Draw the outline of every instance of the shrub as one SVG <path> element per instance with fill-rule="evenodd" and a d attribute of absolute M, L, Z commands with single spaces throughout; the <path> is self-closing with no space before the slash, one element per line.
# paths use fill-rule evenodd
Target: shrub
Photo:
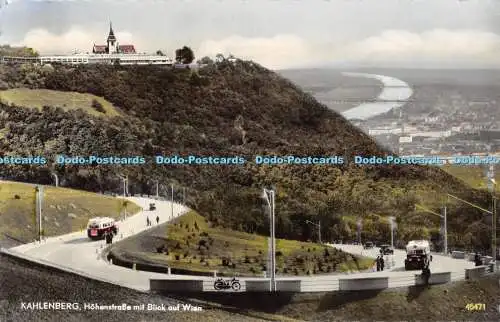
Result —
<path fill-rule="evenodd" d="M 97 111 L 102 113 L 106 113 L 105 109 L 104 109 L 102 104 L 95 99 L 93 99 L 91 105 L 91 107 L 95 109 Z"/>
<path fill-rule="evenodd" d="M 247 254 L 244 259 L 244 263 L 251 263 L 251 262 L 250 258 Z"/>
<path fill-rule="evenodd" d="M 176 261 L 180 260 L 180 255 L 175 255 L 175 260 L 178 260 Z"/>
<path fill-rule="evenodd" d="M 14 197 L 14 199 L 18 199 L 17 200 L 22 198 L 20 196 L 16 194 Z"/>
<path fill-rule="evenodd" d="M 201 239 L 198 243 L 198 248 L 200 249 L 202 247 L 206 247 L 207 241 L 203 239 Z"/>

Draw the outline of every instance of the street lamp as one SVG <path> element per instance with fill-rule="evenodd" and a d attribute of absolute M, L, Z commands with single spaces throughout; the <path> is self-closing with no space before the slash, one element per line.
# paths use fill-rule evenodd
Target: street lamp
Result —
<path fill-rule="evenodd" d="M 448 256 L 448 245 L 447 226 L 447 208 L 446 204 L 443 208 L 443 215 L 440 214 L 420 205 L 415 204 L 415 210 L 419 209 L 431 214 L 435 215 L 439 217 L 443 218 L 444 222 L 443 228 L 444 232 L 444 255 Z"/>
<path fill-rule="evenodd" d="M 270 256 L 271 267 L 270 271 L 271 275 L 270 282 L 270 291 L 276 291 L 276 275 L 275 277 L 276 269 L 276 265 L 275 254 L 276 256 L 275 247 L 275 190 L 271 189 L 265 189 L 264 187 L 263 192 L 261 197 L 267 202 L 269 208 L 270 224 L 270 235 L 271 243 L 270 252 L 269 256 Z"/>
<path fill-rule="evenodd" d="M 318 219 L 318 223 L 317 224 L 308 220 L 306 220 L 306 223 L 308 223 L 317 227 L 318 227 L 318 235 L 319 243 L 322 244 L 321 233 L 321 223 Z"/>
<path fill-rule="evenodd" d="M 59 179 L 56 173 L 52 172 L 51 174 L 54 176 L 55 180 L 55 186 L 58 187 L 59 185 Z"/>
<path fill-rule="evenodd" d="M 43 232 L 42 225 L 42 215 L 43 195 L 43 186 L 39 185 L 41 186 L 36 186 L 35 190 L 36 192 L 36 196 L 35 200 L 36 210 L 38 212 L 39 222 L 39 240 L 41 243 L 42 239 Z"/>
<path fill-rule="evenodd" d="M 119 178 L 123 180 L 123 197 L 125 198 L 127 196 L 128 192 L 127 185 L 128 187 L 128 174 L 127 176 L 119 175 L 118 176 Z"/>
<path fill-rule="evenodd" d="M 159 181 L 157 180 L 154 181 L 156 185 L 156 198 L 159 198 Z"/>
<path fill-rule="evenodd" d="M 496 264 L 497 252 L 497 241 L 496 237 L 497 221 L 497 209 L 496 188 L 496 184 L 497 184 L 495 179 L 490 177 L 489 180 L 490 181 L 492 185 L 491 189 L 492 195 L 492 208 L 493 206 L 492 213 L 492 250 L 493 260 Z"/>
<path fill-rule="evenodd" d="M 394 249 L 394 219 L 396 219 L 392 216 L 390 216 L 388 217 L 390 222 L 391 238 L 391 248 Z"/>
<path fill-rule="evenodd" d="M 172 183 L 171 185 L 171 219 L 175 218 L 174 217 L 174 187 Z"/>

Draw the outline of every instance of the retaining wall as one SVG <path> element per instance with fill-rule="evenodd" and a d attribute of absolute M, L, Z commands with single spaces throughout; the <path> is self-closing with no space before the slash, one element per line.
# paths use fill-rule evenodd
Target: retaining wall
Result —
<path fill-rule="evenodd" d="M 489 267 L 485 265 L 481 265 L 483 266 L 479 266 L 472 268 L 466 269 L 465 272 L 465 278 L 471 280 L 479 279 L 487 274 L 489 270 Z"/>
<path fill-rule="evenodd" d="M 465 259 L 465 252 L 461 251 L 452 251 L 452 258 L 461 259 Z"/>
<path fill-rule="evenodd" d="M 389 288 L 389 277 L 369 277 L 371 278 L 348 279 L 339 279 L 339 288 L 341 291 L 348 290 L 369 290 L 384 289 Z"/>
<path fill-rule="evenodd" d="M 204 290 L 203 283 L 205 282 L 202 280 L 180 280 L 170 279 L 172 280 L 164 279 L 150 279 L 150 291 L 161 291 L 184 292 L 203 292 Z"/>
<path fill-rule="evenodd" d="M 429 284 L 443 284 L 451 282 L 451 272 L 443 272 L 439 273 L 431 273 L 431 275 L 429 279 Z M 423 285 L 426 283 L 425 282 L 421 274 L 416 274 L 415 277 L 415 285 Z"/>

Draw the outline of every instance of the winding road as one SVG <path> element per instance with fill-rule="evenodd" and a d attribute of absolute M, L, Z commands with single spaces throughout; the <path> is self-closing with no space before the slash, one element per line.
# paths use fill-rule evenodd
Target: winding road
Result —
<path fill-rule="evenodd" d="M 150 279 L 190 279 L 203 280 L 210 284 L 213 283 L 214 277 L 181 275 L 171 275 L 134 270 L 110 264 L 101 258 L 101 252 L 105 246 L 103 241 L 91 241 L 87 238 L 85 230 L 61 236 L 50 238 L 41 243 L 32 243 L 8 249 L 3 251 L 19 257 L 52 266 L 87 277 L 141 291 L 150 291 Z M 389 287 L 411 286 L 415 284 L 415 275 L 421 273 L 417 271 L 403 271 L 405 251 L 395 250 L 394 259 L 395 266 L 381 272 L 370 272 L 343 274 L 319 275 L 300 277 L 295 276 L 277 277 L 278 280 L 301 280 L 301 292 L 332 291 L 339 290 L 339 279 L 345 279 L 371 277 L 389 277 Z M 122 238 L 126 238 L 152 227 L 146 227 L 146 217 L 153 218 L 160 217 L 160 224 L 171 220 L 185 213 L 189 209 L 179 204 L 174 204 L 174 216 L 171 215 L 171 202 L 144 198 L 127 198 L 146 210 L 150 202 L 156 203 L 157 209 L 153 211 L 143 210 L 119 223 L 118 241 Z M 452 280 L 465 279 L 465 268 L 473 267 L 473 263 L 462 259 L 455 259 L 435 254 L 431 267 L 432 272 L 452 272 Z M 332 244 L 328 246 L 337 248 L 346 252 L 375 258 L 379 249 L 363 250 L 361 246 L 341 244 Z M 260 278 L 239 278 L 243 283 L 243 291 L 245 288 L 244 280 L 263 280 Z"/>

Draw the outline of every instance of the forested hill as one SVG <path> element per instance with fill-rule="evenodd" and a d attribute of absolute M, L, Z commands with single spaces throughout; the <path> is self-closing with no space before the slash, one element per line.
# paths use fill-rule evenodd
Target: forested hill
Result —
<path fill-rule="evenodd" d="M 359 131 L 342 117 L 322 105 L 287 80 L 252 62 L 239 61 L 235 64 L 224 62 L 203 67 L 199 71 L 150 66 L 125 67 L 121 66 L 0 66 L 0 84 L 4 89 L 23 87 L 88 93 L 104 98 L 116 107 L 121 116 L 95 116 L 84 110 L 72 111 L 63 106 L 49 106 L 39 109 L 0 105 L 0 149 L 4 154 L 43 155 L 52 159 L 56 154 L 77 155 L 186 155 L 191 154 L 211 156 L 243 155 L 251 159 L 257 154 L 302 155 L 338 155 L 351 157 L 355 155 L 382 155 L 386 153 L 370 138 Z M 450 192 L 487 206 L 487 201 L 481 193 L 468 189 L 460 182 L 436 168 L 413 166 L 310 166 L 299 165 L 265 166 L 248 163 L 243 166 L 158 166 L 151 162 L 140 166 L 90 166 L 54 167 L 66 186 L 94 191 L 121 191 L 117 173 L 129 174 L 132 193 L 151 193 L 154 179 L 167 184 L 173 181 L 177 187 L 186 186 L 189 205 L 214 222 L 221 225 L 251 232 L 267 232 L 267 219 L 259 198 L 263 185 L 275 185 L 278 193 L 276 202 L 277 232 L 280 237 L 310 239 L 313 230 L 306 220 L 321 220 L 324 239 L 355 238 L 356 216 L 363 217 L 367 238 L 377 239 L 388 238 L 389 227 L 383 218 L 391 214 L 399 219 L 398 238 L 437 237 L 439 222 L 434 218 L 415 213 L 414 202 L 422 202 L 431 207 L 437 206 L 442 193 Z M 481 220 L 482 214 L 473 210 L 450 206 L 450 245 L 474 242 L 488 244 L 485 224 Z M 44 166 L 0 167 L 1 176 L 41 183 L 51 183 L 50 171 L 54 165 Z M 457 232 L 465 234 L 466 239 L 454 238 Z"/>

